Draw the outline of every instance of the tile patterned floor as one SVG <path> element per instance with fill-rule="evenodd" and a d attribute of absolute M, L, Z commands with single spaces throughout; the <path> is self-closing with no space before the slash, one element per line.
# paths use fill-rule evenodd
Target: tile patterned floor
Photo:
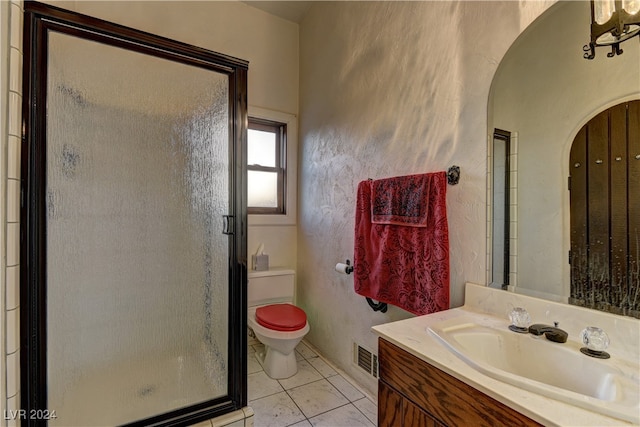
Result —
<path fill-rule="evenodd" d="M 262 351 L 262 344 L 256 341 L 250 341 L 248 351 L 248 395 L 249 405 L 254 411 L 254 427 L 283 427 L 287 426 L 304 427 L 355 427 L 359 426 L 376 427 L 377 407 L 375 402 L 355 386 L 352 381 L 329 364 L 309 346 L 302 341 L 296 349 L 298 372 L 292 377 L 281 380 L 273 380 L 267 376 L 255 355 L 256 351 Z"/>

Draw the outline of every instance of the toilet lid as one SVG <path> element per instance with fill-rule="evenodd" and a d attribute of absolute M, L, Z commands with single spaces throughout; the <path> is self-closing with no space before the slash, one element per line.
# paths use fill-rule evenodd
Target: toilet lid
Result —
<path fill-rule="evenodd" d="M 302 309 L 290 304 L 275 304 L 267 306 L 258 307 L 255 314 L 256 320 L 259 324 L 269 329 L 280 331 L 295 331 L 301 329 L 305 326 L 307 321 L 306 314 Z"/>

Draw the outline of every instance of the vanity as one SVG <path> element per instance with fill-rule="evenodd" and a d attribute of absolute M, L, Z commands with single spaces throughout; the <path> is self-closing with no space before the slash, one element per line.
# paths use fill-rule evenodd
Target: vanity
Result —
<path fill-rule="evenodd" d="M 461 426 L 465 425 L 482 426 L 508 425 L 513 426 L 536 426 L 540 424 L 470 386 L 384 339 L 379 338 L 379 373 L 378 408 L 379 412 L 378 427 L 419 426 Z"/>
<path fill-rule="evenodd" d="M 580 426 L 619 426 L 640 424 L 640 321 L 634 319 L 543 300 L 468 283 L 465 290 L 465 303 L 463 307 L 372 327 L 379 338 L 378 358 L 379 364 L 378 411 L 378 426 L 456 426 L 460 425 L 487 426 L 531 426 L 535 425 Z M 557 343 L 533 334 L 519 334 L 509 330 L 509 313 L 515 306 L 527 309 L 533 323 L 557 324 L 568 333 L 567 343 Z M 581 353 L 581 331 L 588 326 L 597 326 L 606 331 L 611 341 L 608 351 L 611 359 L 597 360 Z"/>

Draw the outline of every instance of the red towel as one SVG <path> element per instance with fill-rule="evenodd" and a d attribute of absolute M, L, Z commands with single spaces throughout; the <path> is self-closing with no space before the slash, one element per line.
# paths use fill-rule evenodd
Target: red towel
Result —
<path fill-rule="evenodd" d="M 414 314 L 421 315 L 449 309 L 449 251 L 448 228 L 446 213 L 446 192 L 447 182 L 446 171 L 421 175 L 427 182 L 428 198 L 426 205 L 428 210 L 425 226 L 408 226 L 389 224 L 372 224 L 372 189 L 375 181 L 361 181 L 358 186 L 355 223 L 354 282 L 355 291 L 360 295 L 397 306 Z M 415 182 L 416 175 L 392 178 L 385 180 L 393 183 L 387 188 L 400 188 L 403 182 Z M 395 207 L 395 212 L 402 212 L 403 207 Z M 394 199 L 393 195 L 386 195 L 387 199 Z M 425 187 L 421 185 L 419 191 L 423 191 Z"/>
<path fill-rule="evenodd" d="M 423 227 L 427 226 L 430 184 L 432 180 L 430 175 L 426 174 L 411 175 L 389 179 L 374 180 L 371 188 L 371 207 L 372 213 L 371 222 L 377 224 L 390 224 Z"/>

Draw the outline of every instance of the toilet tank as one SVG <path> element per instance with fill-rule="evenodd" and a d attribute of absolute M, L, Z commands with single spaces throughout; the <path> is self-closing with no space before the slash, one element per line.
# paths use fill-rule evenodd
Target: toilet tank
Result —
<path fill-rule="evenodd" d="M 265 271 L 248 271 L 248 306 L 250 307 L 267 304 L 284 302 L 293 303 L 294 297 L 294 283 L 295 271 L 288 269 L 280 269 L 275 268 Z"/>

